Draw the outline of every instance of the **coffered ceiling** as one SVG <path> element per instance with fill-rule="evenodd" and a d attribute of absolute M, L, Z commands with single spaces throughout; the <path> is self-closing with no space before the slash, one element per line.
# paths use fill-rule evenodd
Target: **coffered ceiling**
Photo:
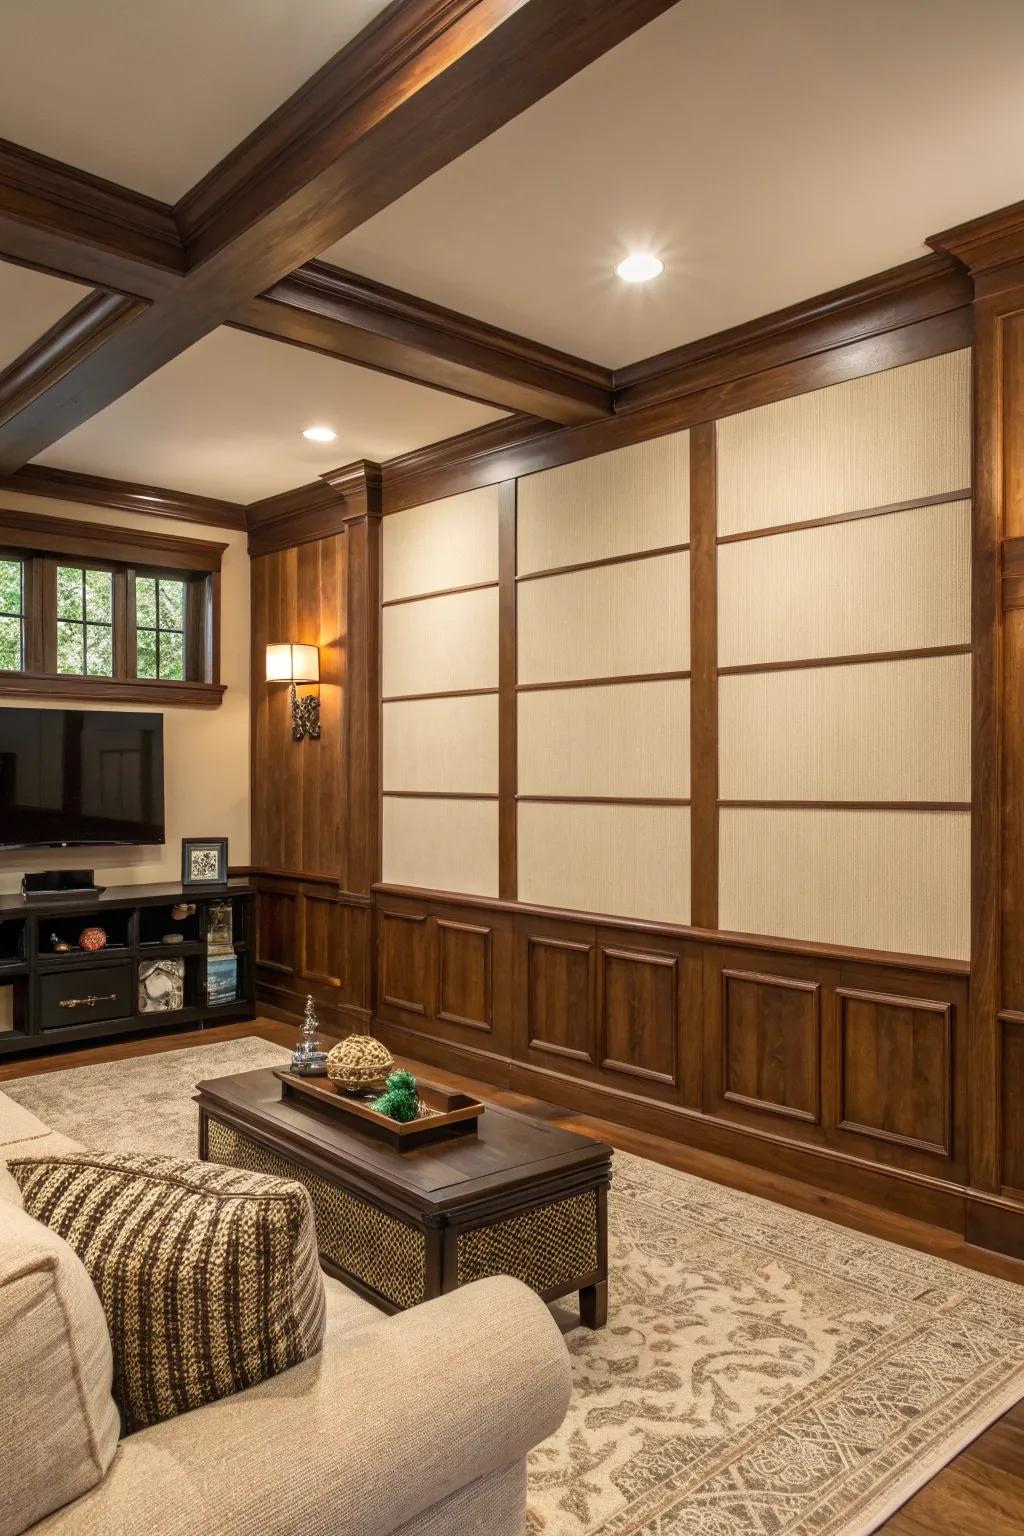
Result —
<path fill-rule="evenodd" d="M 0 50 L 0 137 L 172 204 L 386 6 L 381 0 L 150 0 L 3 0 L 3 46 Z"/>
<path fill-rule="evenodd" d="M 6 367 L 86 295 L 90 289 L 52 276 L 0 261 L 0 370 Z"/>
<path fill-rule="evenodd" d="M 308 483 L 325 471 L 361 458 L 380 462 L 500 418 L 501 413 L 444 393 L 240 331 L 219 328 L 38 457 L 37 463 L 117 479 L 138 481 L 228 500 L 251 501 Z M 305 440 L 302 431 L 312 425 L 330 426 L 338 436 L 326 445 Z"/>
<path fill-rule="evenodd" d="M 684 0 L 327 251 L 325 259 L 608 366 L 622 366 L 924 254 L 923 236 L 1019 199 L 1024 192 L 1024 2 L 1016 0 L 718 0 Z M 666 262 L 664 274 L 648 286 L 627 287 L 613 274 L 616 263 L 632 249 L 653 250 Z"/>

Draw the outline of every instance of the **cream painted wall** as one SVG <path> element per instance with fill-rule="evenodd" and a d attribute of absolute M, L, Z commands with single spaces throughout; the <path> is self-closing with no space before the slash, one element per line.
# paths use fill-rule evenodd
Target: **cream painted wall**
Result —
<path fill-rule="evenodd" d="M 180 878 L 180 844 L 182 836 L 228 836 L 231 864 L 249 863 L 249 566 L 244 533 L 4 492 L 0 492 L 0 516 L 4 508 L 77 520 L 110 528 L 136 528 L 225 543 L 221 588 L 221 681 L 227 685 L 222 704 L 216 709 L 166 707 L 151 711 L 164 714 L 166 843 L 159 847 L 0 852 L 0 892 L 18 890 L 22 872 L 82 865 L 95 867 L 98 883 L 108 885 L 174 881 Z M 82 708 L 146 710 L 144 705 L 81 704 Z M 0 705 L 16 707 L 23 701 L 0 697 Z M 52 707 L 80 707 L 70 701 Z"/>

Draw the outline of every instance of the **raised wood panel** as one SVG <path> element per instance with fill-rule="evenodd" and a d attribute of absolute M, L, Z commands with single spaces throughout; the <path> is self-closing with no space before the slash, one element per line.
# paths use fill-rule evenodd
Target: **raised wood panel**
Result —
<path fill-rule="evenodd" d="M 725 667 L 967 644 L 970 640 L 970 503 L 960 500 L 874 518 L 785 533 L 718 546 L 718 621 L 719 665 Z"/>
<path fill-rule="evenodd" d="M 601 947 L 601 1067 L 607 1071 L 675 1086 L 678 1080 L 679 998 L 679 964 L 675 956 L 622 948 Z"/>
<path fill-rule="evenodd" d="M 383 870 L 386 883 L 493 897 L 498 895 L 498 802 L 492 801 L 407 798 L 388 796 L 383 800 Z"/>
<path fill-rule="evenodd" d="M 523 795 L 598 796 L 688 798 L 690 785 L 689 763 L 690 751 L 689 681 L 681 680 L 525 692 L 518 695 L 518 792 Z"/>
<path fill-rule="evenodd" d="M 492 931 L 489 927 L 437 918 L 435 922 L 437 946 L 437 1018 L 451 1023 L 489 1032 L 492 1028 Z"/>
<path fill-rule="evenodd" d="M 498 687 L 498 593 L 496 587 L 415 601 L 382 610 L 382 672 L 384 697 L 391 697 Z"/>
<path fill-rule="evenodd" d="M 640 443 L 521 478 L 518 483 L 518 570 L 520 574 L 682 543 L 688 540 L 689 478 L 689 433 L 682 432 Z"/>
<path fill-rule="evenodd" d="M 252 670 L 251 702 L 252 720 L 252 862 L 255 867 L 337 876 L 341 867 L 344 800 L 342 785 L 342 725 L 345 685 L 347 545 L 343 534 L 251 559 L 250 568 Z M 265 646 L 287 640 L 318 645 L 320 654 L 321 739 L 296 742 L 292 739 L 288 686 L 265 681 Z"/>
<path fill-rule="evenodd" d="M 382 909 L 379 913 L 380 999 L 382 1005 L 410 1015 L 427 1016 L 433 1012 L 434 986 L 428 919 L 426 915 Z"/>
<path fill-rule="evenodd" d="M 689 557 L 685 551 L 621 564 L 605 566 L 519 584 L 518 593 L 518 670 L 520 683 L 536 683 L 686 670 L 689 666 Z"/>
<path fill-rule="evenodd" d="M 1001 1120 L 1001 1180 L 1004 1186 L 1024 1196 L 1024 1016 L 1003 1016 L 1000 1022 L 1002 1031 L 1001 1044 L 1002 1087 Z"/>
<path fill-rule="evenodd" d="M 387 517 L 383 525 L 383 563 L 382 594 L 384 601 L 498 580 L 498 485 L 493 485 L 443 499 Z"/>
<path fill-rule="evenodd" d="M 594 1005 L 596 947 L 591 943 L 530 934 L 526 939 L 526 1010 L 529 1049 L 592 1065 L 596 1058 Z"/>
<path fill-rule="evenodd" d="M 569 910 L 676 923 L 688 922 L 690 899 L 689 807 L 534 803 L 520 802 L 518 816 L 519 900 Z"/>
<path fill-rule="evenodd" d="M 720 925 L 725 930 L 959 960 L 969 957 L 970 863 L 970 816 L 968 812 L 731 808 L 720 812 Z"/>
<path fill-rule="evenodd" d="M 337 902 L 330 899 L 305 894 L 301 898 L 302 976 L 333 986 L 340 986 L 340 964 Z"/>
<path fill-rule="evenodd" d="M 724 534 L 861 510 L 958 490 L 970 486 L 970 349 L 965 349 L 797 396 L 719 421 L 719 531 Z"/>
<path fill-rule="evenodd" d="M 722 1098 L 742 1106 L 812 1123 L 820 1121 L 821 987 L 816 981 L 736 969 L 722 970 Z"/>
<path fill-rule="evenodd" d="M 256 963 L 262 967 L 288 975 L 294 974 L 296 967 L 296 938 L 297 934 L 296 895 L 264 890 L 260 890 L 257 902 L 257 926 Z"/>
<path fill-rule="evenodd" d="M 838 1128 L 949 1158 L 952 1151 L 952 1005 L 946 1002 L 842 988 L 837 991 L 839 1045 Z"/>
<path fill-rule="evenodd" d="M 867 800 L 969 801 L 970 797 L 970 656 L 955 655 L 903 661 L 727 676 L 719 680 L 719 783 L 722 799 Z"/>
<path fill-rule="evenodd" d="M 403 701 L 382 706 L 382 771 L 383 789 L 427 792 L 498 793 L 498 699 L 496 694 L 475 696 Z"/>

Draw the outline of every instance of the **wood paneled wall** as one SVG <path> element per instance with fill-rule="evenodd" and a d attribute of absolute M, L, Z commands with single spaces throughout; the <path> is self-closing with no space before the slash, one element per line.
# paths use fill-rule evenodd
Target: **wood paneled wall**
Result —
<path fill-rule="evenodd" d="M 989 731 L 991 530 L 971 507 L 969 354 L 962 314 L 940 314 L 864 345 L 856 338 L 715 397 L 721 419 L 703 422 L 685 398 L 550 445 L 547 469 L 391 514 L 382 521 L 381 693 L 383 869 L 360 940 L 335 924 L 336 893 L 297 878 L 266 883 L 263 954 L 293 975 L 262 994 L 289 1012 L 310 981 L 338 995 L 364 958 L 375 1028 L 397 1050 L 734 1155 L 1024 1251 L 1024 1155 L 1018 1108 L 1024 1084 L 1024 947 L 1009 922 L 992 982 L 992 808 L 977 818 Z M 1007 892 L 1024 889 L 1012 852 L 1005 854 Z"/>

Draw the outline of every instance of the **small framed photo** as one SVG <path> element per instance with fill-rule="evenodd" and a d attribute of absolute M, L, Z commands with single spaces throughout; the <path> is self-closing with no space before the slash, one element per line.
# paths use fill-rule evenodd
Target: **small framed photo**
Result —
<path fill-rule="evenodd" d="M 228 838 L 182 838 L 182 886 L 222 886 L 228 882 Z"/>

